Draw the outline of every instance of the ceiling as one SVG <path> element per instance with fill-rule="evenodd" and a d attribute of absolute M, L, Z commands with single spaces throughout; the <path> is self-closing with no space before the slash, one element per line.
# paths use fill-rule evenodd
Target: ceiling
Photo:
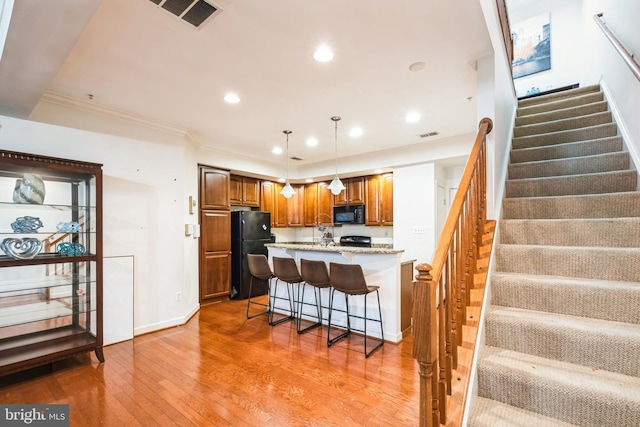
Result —
<path fill-rule="evenodd" d="M 338 124 L 339 157 L 420 144 L 436 144 L 454 136 L 474 132 L 477 128 L 476 105 L 476 60 L 492 52 L 491 44 L 478 1 L 404 0 L 400 2 L 373 0 L 211 0 L 221 11 L 195 29 L 150 0 L 16 0 L 4 53 L 0 65 L 0 114 L 27 119 L 44 94 L 70 97 L 86 104 L 183 130 L 200 146 L 270 162 L 284 162 L 284 157 L 272 154 L 274 146 L 285 148 L 284 129 L 291 129 L 289 156 L 299 158 L 297 166 L 334 159 L 334 114 L 343 117 Z M 333 61 L 317 63 L 311 55 L 320 44 L 330 45 L 335 54 Z M 229 91 L 237 93 L 241 102 L 229 105 L 222 98 Z M 410 110 L 421 114 L 420 121 L 408 124 L 404 117 Z M 354 125 L 363 128 L 363 135 L 354 139 L 347 135 Z M 424 61 L 425 69 L 410 72 L 409 65 Z M 309 136 L 318 139 L 317 147 L 308 147 L 305 142 Z M 418 135 L 438 131 L 436 136 L 422 138 Z"/>

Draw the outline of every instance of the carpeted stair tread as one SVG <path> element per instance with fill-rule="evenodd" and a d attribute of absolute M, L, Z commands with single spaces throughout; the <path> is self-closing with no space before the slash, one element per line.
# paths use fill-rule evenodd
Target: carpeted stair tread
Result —
<path fill-rule="evenodd" d="M 538 414 L 534 412 L 528 411 L 494 400 L 481 397 L 476 397 L 467 425 L 469 427 L 573 427 L 579 427 L 572 424 Z"/>
<path fill-rule="evenodd" d="M 630 162 L 629 152 L 619 151 L 615 152 L 549 160 L 543 160 L 509 164 L 508 169 L 510 179 L 519 179 L 570 175 L 577 174 L 596 173 L 617 170 L 628 170 Z"/>
<path fill-rule="evenodd" d="M 523 148 L 511 150 L 510 156 L 510 160 L 512 164 L 524 162 L 528 162 L 586 156 L 622 151 L 623 149 L 623 142 L 622 138 L 618 136 L 594 139 L 536 147 Z"/>
<path fill-rule="evenodd" d="M 553 145 L 561 143 L 574 142 L 586 140 L 616 136 L 617 132 L 617 127 L 615 123 L 607 123 L 578 129 L 563 130 L 528 136 L 514 137 L 512 140 L 512 148 L 515 149 Z"/>
<path fill-rule="evenodd" d="M 560 100 L 571 98 L 577 98 L 587 94 L 596 93 L 600 92 L 600 87 L 597 85 L 589 85 L 587 86 L 579 87 L 556 92 L 542 95 L 533 96 L 518 100 L 518 107 L 525 107 L 533 105 L 546 104 Z"/>
<path fill-rule="evenodd" d="M 500 221 L 500 243 L 507 244 L 543 245 L 560 246 L 590 246 L 613 247 L 640 247 L 640 218 L 636 217 L 629 218 L 592 218 L 570 219 L 509 219 Z"/>
<path fill-rule="evenodd" d="M 546 358 L 639 377 L 640 373 L 640 365 L 637 358 L 640 353 L 640 325 L 524 309 L 492 305 L 486 317 L 485 335 L 486 345 L 493 346 Z"/>
<path fill-rule="evenodd" d="M 640 276 L 640 248 L 620 248 L 564 246 L 520 245 L 500 243 L 495 250 L 496 262 L 496 272 L 506 272 L 551 275 L 605 280 L 636 281 Z"/>
<path fill-rule="evenodd" d="M 619 281 L 564 277 L 549 275 L 536 275 L 517 273 L 496 272 L 492 276 L 491 284 L 492 292 L 492 304 L 503 306 L 577 316 L 581 316 L 618 322 L 624 322 L 640 325 L 640 282 Z"/>
<path fill-rule="evenodd" d="M 562 119 L 607 111 L 608 106 L 605 100 L 557 110 L 522 116 L 516 118 L 515 126 L 520 126 L 548 122 L 555 120 Z"/>
<path fill-rule="evenodd" d="M 505 197 L 509 198 L 524 197 L 534 197 L 555 196 L 610 193 L 621 192 L 630 192 L 635 190 L 637 186 L 637 172 L 632 170 L 617 171 L 594 173 L 589 174 L 532 178 L 507 180 Z"/>
<path fill-rule="evenodd" d="M 547 122 L 518 126 L 515 127 L 514 132 L 514 137 L 528 136 L 553 132 L 556 132 L 599 125 L 612 122 L 612 113 L 608 111 L 604 111 L 581 116 L 565 118 Z"/>
<path fill-rule="evenodd" d="M 480 355 L 478 367 L 478 395 L 520 408 L 581 426 L 608 427 L 637 427 L 640 416 L 640 378 L 549 359 L 485 345 Z"/>
<path fill-rule="evenodd" d="M 517 117 L 521 117 L 551 111 L 560 110 L 577 106 L 599 102 L 604 100 L 604 94 L 601 92 L 590 92 L 579 96 L 561 99 L 553 100 L 549 102 L 543 102 L 531 105 L 523 105 L 520 103 L 517 109 Z"/>
<path fill-rule="evenodd" d="M 594 194 L 544 197 L 535 197 L 503 199 L 503 219 L 520 219 L 527 218 L 531 219 L 572 218 L 599 218 L 640 217 L 640 192 L 627 192 L 623 193 Z"/>

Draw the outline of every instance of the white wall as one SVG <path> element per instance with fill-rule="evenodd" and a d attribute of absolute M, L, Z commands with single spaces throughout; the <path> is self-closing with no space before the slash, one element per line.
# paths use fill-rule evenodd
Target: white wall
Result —
<path fill-rule="evenodd" d="M 417 260 L 416 265 L 422 263 L 431 263 L 432 258 L 435 248 L 436 219 L 435 214 L 436 187 L 435 166 L 433 162 L 424 164 L 394 168 L 394 247 L 405 251 L 402 255 L 402 260 Z M 416 227 L 421 228 L 425 231 L 414 232 Z"/>
<path fill-rule="evenodd" d="M 637 168 L 640 167 L 640 123 L 638 119 L 640 108 L 640 82 L 632 74 L 630 70 L 594 21 L 593 16 L 598 13 L 603 13 L 603 17 L 607 27 L 611 30 L 630 53 L 635 53 L 636 62 L 640 56 L 640 32 L 637 27 L 640 19 L 640 3 L 636 0 L 584 0 L 584 61 L 585 65 L 582 77 L 583 84 L 593 84 L 600 81 L 621 134 Z"/>
<path fill-rule="evenodd" d="M 185 265 L 185 252 L 194 253 L 194 239 L 184 237 L 184 226 L 186 206 L 185 193 L 196 194 L 197 182 L 192 172 L 187 180 L 184 172 L 195 169 L 195 165 L 184 167 L 195 157 L 181 143 L 162 144 L 89 132 L 0 116 L 0 147 L 8 150 L 81 160 L 103 164 L 103 179 L 104 183 L 103 206 L 104 256 L 134 255 L 134 327 L 137 334 L 183 323 L 198 308 L 196 270 L 192 259 Z M 183 293 L 183 302 L 174 301 L 177 290 Z"/>
<path fill-rule="evenodd" d="M 549 13 L 551 32 L 551 69 L 519 78 L 514 80 L 517 96 L 521 97 L 526 95 L 527 91 L 534 87 L 544 91 L 579 83 L 580 79 L 579 73 L 582 68 L 582 48 L 581 37 L 583 24 L 582 15 L 582 0 L 541 0 L 535 1 L 525 0 L 507 0 L 507 4 L 510 22 L 512 29 L 520 22 L 543 13 Z"/>

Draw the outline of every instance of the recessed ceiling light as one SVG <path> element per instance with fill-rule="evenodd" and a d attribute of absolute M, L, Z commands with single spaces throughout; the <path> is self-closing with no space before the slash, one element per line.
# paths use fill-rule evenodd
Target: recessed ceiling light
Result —
<path fill-rule="evenodd" d="M 313 56 L 316 61 L 321 62 L 327 62 L 333 59 L 334 54 L 333 53 L 326 45 L 322 45 L 314 52 Z"/>
<path fill-rule="evenodd" d="M 426 65 L 424 62 L 415 62 L 409 66 L 409 70 L 413 72 L 415 72 L 420 71 L 424 69 Z"/>
<path fill-rule="evenodd" d="M 224 96 L 224 100 L 228 103 L 232 103 L 234 104 L 239 102 L 240 100 L 237 94 L 233 93 L 229 93 Z"/>
<path fill-rule="evenodd" d="M 283 151 L 282 148 L 278 147 L 274 147 L 272 150 L 272 153 L 277 155 L 282 154 Z"/>
<path fill-rule="evenodd" d="M 410 112 L 406 115 L 405 119 L 407 122 L 412 123 L 418 122 L 420 120 L 421 116 L 418 112 Z"/>
<path fill-rule="evenodd" d="M 351 129 L 349 135 L 351 137 L 360 137 L 363 133 L 363 132 L 362 128 L 358 127 L 355 127 Z"/>
<path fill-rule="evenodd" d="M 318 145 L 318 140 L 315 138 L 313 137 L 309 137 L 306 142 L 307 146 L 312 147 L 314 147 Z"/>

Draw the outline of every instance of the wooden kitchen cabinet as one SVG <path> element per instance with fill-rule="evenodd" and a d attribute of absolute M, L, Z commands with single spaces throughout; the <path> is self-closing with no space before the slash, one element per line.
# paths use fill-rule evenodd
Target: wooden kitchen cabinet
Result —
<path fill-rule="evenodd" d="M 328 183 L 324 182 L 314 183 L 305 185 L 304 202 L 304 226 L 315 226 L 320 223 L 325 224 L 333 223 L 333 196 L 331 192 L 328 188 Z"/>
<path fill-rule="evenodd" d="M 287 217 L 287 226 L 296 227 L 300 227 L 304 226 L 304 214 L 305 210 L 304 202 L 305 188 L 304 184 L 291 184 L 295 192 L 288 200 L 278 193 L 279 197 L 285 200 Z"/>
<path fill-rule="evenodd" d="M 229 295 L 231 290 L 231 248 L 230 197 L 231 177 L 229 171 L 222 170 L 201 165 L 199 169 L 200 179 L 200 200 L 199 223 L 201 229 L 199 243 L 199 297 L 200 303 L 212 302 L 216 300 Z"/>
<path fill-rule="evenodd" d="M 271 222 L 271 227 L 287 227 L 287 200 L 280 193 L 283 187 L 280 183 L 268 181 L 262 181 L 260 185 L 260 210 L 270 212 Z"/>
<path fill-rule="evenodd" d="M 356 177 L 354 178 L 349 178 L 342 180 L 343 183 L 346 188 L 338 195 L 334 196 L 334 205 L 356 205 L 365 203 L 365 177 Z"/>
<path fill-rule="evenodd" d="M 256 207 L 260 206 L 260 183 L 258 179 L 236 175 L 230 175 L 230 204 L 235 205 Z"/>
<path fill-rule="evenodd" d="M 365 183 L 366 191 L 365 225 L 393 225 L 393 174 L 389 173 L 380 175 L 368 176 Z"/>

